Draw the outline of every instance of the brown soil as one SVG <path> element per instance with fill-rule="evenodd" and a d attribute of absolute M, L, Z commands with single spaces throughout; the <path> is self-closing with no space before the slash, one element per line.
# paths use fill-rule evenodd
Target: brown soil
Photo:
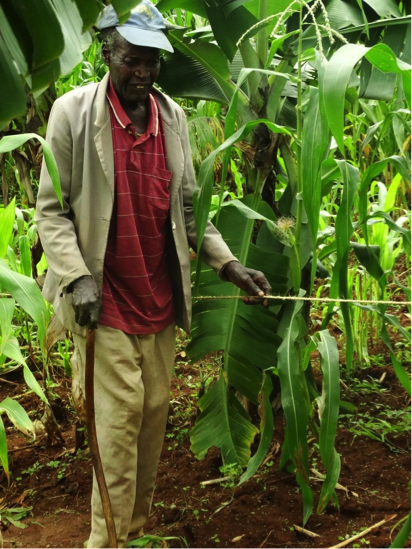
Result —
<path fill-rule="evenodd" d="M 363 436 L 355 437 L 349 432 L 347 422 L 343 419 L 338 433 L 337 448 L 342 457 L 342 470 L 340 482 L 348 491 L 338 491 L 340 510 L 330 504 L 323 515 L 313 514 L 305 528 L 322 536 L 315 540 L 295 531 L 292 524 L 302 525 L 302 500 L 293 474 L 278 470 L 284 431 L 284 419 L 281 411 L 276 413 L 272 456 L 253 479 L 236 489 L 216 485 L 201 487 L 200 481 L 222 477 L 219 468 L 222 464 L 218 450 L 212 449 L 203 461 L 198 461 L 191 452 L 187 432 L 196 417 L 192 396 L 197 393 L 198 369 L 186 363 L 183 351 L 177 354 L 176 378 L 174 378 L 170 422 L 162 453 L 152 515 L 144 533 L 179 537 L 167 543 L 173 547 L 184 547 L 184 539 L 189 547 L 329 547 L 339 542 L 339 537 L 355 533 L 395 513 L 397 518 L 366 536 L 370 547 L 388 547 L 391 542 L 390 529 L 410 511 L 406 485 L 410 476 L 410 440 L 406 433 L 391 438 L 392 450 L 385 444 Z M 49 447 L 41 440 L 31 444 L 6 423 L 12 475 L 10 488 L 4 478 L 0 486 L 0 507 L 26 507 L 32 509 L 23 521 L 27 528 L 22 530 L 3 522 L 4 547 L 82 547 L 88 536 L 90 524 L 91 463 L 86 449 L 75 454 L 72 422 L 74 418 L 69 402 L 68 384 L 65 380 L 57 389 L 58 395 L 56 413 L 66 445 Z M 356 392 L 343 390 L 342 398 L 355 404 L 360 412 L 377 415 L 384 405 L 400 411 L 408 406 L 408 398 L 395 377 L 392 367 L 364 369 L 357 377 L 378 379 L 386 372 L 382 386 L 385 391 L 372 392 Z M 26 388 L 18 372 L 5 377 L 10 383 L 0 382 L 0 402 L 4 397 L 21 395 Z M 35 409 L 38 401 L 29 393 L 18 400 L 29 411 Z M 311 444 L 311 465 L 318 469 L 313 439 Z M 312 480 L 317 502 L 321 484 Z M 31 473 L 22 473 L 37 464 L 37 470 Z M 57 469 L 47 465 L 53 461 L 59 463 Z"/>

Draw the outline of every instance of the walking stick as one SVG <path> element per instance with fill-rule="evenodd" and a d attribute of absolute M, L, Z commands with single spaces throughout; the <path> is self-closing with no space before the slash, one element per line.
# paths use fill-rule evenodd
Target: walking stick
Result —
<path fill-rule="evenodd" d="M 95 351 L 95 330 L 88 327 L 86 337 L 86 357 L 85 380 L 85 391 L 86 423 L 88 436 L 88 440 L 94 469 L 97 481 L 101 499 L 104 517 L 106 522 L 109 543 L 108 548 L 118 548 L 114 518 L 108 491 L 101 460 L 98 444 L 96 431 L 94 399 L 94 373 Z"/>

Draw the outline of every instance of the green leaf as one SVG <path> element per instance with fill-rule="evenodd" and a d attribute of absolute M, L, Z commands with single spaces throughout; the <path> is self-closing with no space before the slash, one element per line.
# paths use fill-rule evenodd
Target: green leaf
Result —
<path fill-rule="evenodd" d="M 111 0 L 111 3 L 116 11 L 117 15 L 118 15 L 120 24 L 122 24 L 128 20 L 130 11 L 134 8 L 139 4 L 140 4 L 140 0 Z"/>
<path fill-rule="evenodd" d="M 322 487 L 318 507 L 318 513 L 322 513 L 325 509 L 329 501 L 334 494 L 336 485 L 338 481 L 340 473 L 340 459 L 335 449 L 335 441 L 339 415 L 340 389 L 339 354 L 335 338 L 332 337 L 327 330 L 319 332 L 320 340 L 318 347 L 321 357 L 321 365 L 323 377 L 322 407 L 320 421 L 319 446 L 322 462 L 326 471 L 326 477 Z"/>
<path fill-rule="evenodd" d="M 24 364 L 23 374 L 26 382 L 30 389 L 39 396 L 40 399 L 46 404 L 48 404 L 48 401 L 41 387 L 31 371 L 27 365 L 28 364 Z"/>
<path fill-rule="evenodd" d="M 14 312 L 15 304 L 15 300 L 11 298 L 0 298 L 0 333 L 1 337 L 0 350 L 0 356 L 3 354 L 5 346 L 12 332 L 12 323 Z"/>
<path fill-rule="evenodd" d="M 80 15 L 82 19 L 83 23 L 82 31 L 84 32 L 93 26 L 95 22 L 96 22 L 100 12 L 104 7 L 103 3 L 99 0 L 74 0 Z"/>
<path fill-rule="evenodd" d="M 308 107 L 305 116 L 303 128 L 301 156 L 301 179 L 303 183 L 303 201 L 308 221 L 312 234 L 313 242 L 315 248 L 317 238 L 321 200 L 321 166 L 329 147 L 330 139 L 330 135 L 323 103 L 320 99 L 319 90 L 315 88 L 311 87 L 309 91 Z"/>
<path fill-rule="evenodd" d="M 31 263 L 31 257 L 30 244 L 28 236 L 24 235 L 19 237 L 20 264 L 20 273 L 27 277 L 31 277 L 32 272 Z"/>
<path fill-rule="evenodd" d="M 284 411 L 286 422 L 284 453 L 282 460 L 291 459 L 297 470 L 297 480 L 301 488 L 304 503 L 303 524 L 307 522 L 313 510 L 313 493 L 309 485 L 309 473 L 307 431 L 308 419 L 308 409 L 303 387 L 302 373 L 300 367 L 300 363 L 296 348 L 296 343 L 299 333 L 299 327 L 296 317 L 302 305 L 302 301 L 286 305 L 290 321 L 286 323 L 287 316 L 283 315 L 282 323 L 279 327 L 278 334 L 283 340 L 278 350 L 278 362 L 277 367 L 281 385 L 282 406 Z"/>
<path fill-rule="evenodd" d="M 241 6 L 225 14 L 225 9 L 218 3 L 205 3 L 206 7 L 207 15 L 211 25 L 215 39 L 220 47 L 225 53 L 230 62 L 232 61 L 237 50 L 237 43 L 241 36 L 249 29 L 259 21 L 243 6 Z"/>
<path fill-rule="evenodd" d="M 357 257 L 359 261 L 373 277 L 378 281 L 384 276 L 384 272 L 379 262 L 380 249 L 379 246 L 370 246 L 361 244 L 354 242 L 350 243 L 354 250 Z"/>
<path fill-rule="evenodd" d="M 406 547 L 408 540 L 411 535 L 411 512 L 407 517 L 406 521 L 390 546 L 390 548 L 400 549 Z"/>
<path fill-rule="evenodd" d="M 335 227 L 337 250 L 337 261 L 335 265 L 330 292 L 330 297 L 337 297 L 336 289 L 339 288 L 339 295 L 345 299 L 349 299 L 348 288 L 348 259 L 350 243 L 350 239 L 353 232 L 352 220 L 353 216 L 353 205 L 359 184 L 359 170 L 350 164 L 342 160 L 337 160 L 336 162 L 340 169 L 343 183 L 343 191 L 340 205 L 338 213 L 336 217 Z M 346 366 L 349 373 L 351 369 L 353 354 L 353 340 L 352 327 L 350 315 L 350 308 L 348 303 L 341 303 L 340 305 L 345 325 L 346 335 Z M 332 311 L 333 304 L 332 303 L 329 311 Z"/>
<path fill-rule="evenodd" d="M 3 467 L 6 476 L 9 483 L 10 480 L 9 465 L 8 460 L 8 456 L 7 437 L 3 421 L 0 414 L 0 462 Z"/>
<path fill-rule="evenodd" d="M 392 219 L 388 213 L 381 211 L 377 211 L 362 220 L 362 224 L 371 219 L 378 218 L 382 218 L 389 228 L 403 236 L 404 248 L 406 252 L 410 258 L 411 252 L 411 231 L 404 228 L 399 225 Z"/>
<path fill-rule="evenodd" d="M 5 258 L 7 253 L 8 248 L 13 231 L 14 222 L 15 218 L 15 198 L 14 198 L 7 207 L 0 211 L 0 258 Z"/>
<path fill-rule="evenodd" d="M 82 52 L 91 44 L 92 40 L 90 33 L 83 33 L 84 24 L 74 1 L 60 0 L 52 0 L 63 33 L 65 45 L 64 49 L 60 57 L 60 72 L 63 76 L 73 69 L 77 64 L 81 62 L 83 57 Z M 84 6 L 93 6 L 98 8 L 99 4 L 94 0 L 83 1 Z M 94 22 L 98 19 L 96 15 Z"/>
<path fill-rule="evenodd" d="M 20 365 L 25 365 L 25 360 L 21 352 L 18 340 L 14 337 L 9 337 L 5 344 L 3 351 L 4 356 L 5 356 L 16 362 Z"/>
<path fill-rule="evenodd" d="M 44 354 L 46 353 L 46 335 L 49 318 L 49 312 L 45 301 L 35 280 L 22 275 L 11 270 L 5 260 L 0 259 L 0 284 L 17 302 L 34 320 L 38 327 L 38 336 L 39 342 Z"/>
<path fill-rule="evenodd" d="M 181 53 L 177 48 L 174 53 L 165 53 L 161 60 L 161 69 L 157 83 L 170 95 L 174 97 L 201 99 L 215 101 L 219 103 L 228 104 L 228 99 L 220 85 L 205 67 L 197 60 Z"/>
<path fill-rule="evenodd" d="M 29 417 L 23 407 L 17 402 L 8 397 L 1 402 L 0 403 L 0 413 L 5 412 L 8 416 L 11 422 L 23 433 L 28 436 L 35 438 L 35 433 L 33 425 Z"/>
<path fill-rule="evenodd" d="M 32 139 L 37 139 L 41 143 L 43 150 L 45 163 L 50 176 L 52 180 L 53 188 L 62 207 L 62 198 L 59 174 L 57 165 L 50 146 L 42 137 L 34 133 L 26 133 L 22 134 L 3 137 L 0 141 L 0 154 L 2 153 L 9 152 L 21 146 L 29 140 Z"/>
<path fill-rule="evenodd" d="M 389 47 L 384 44 L 379 44 L 370 48 L 355 44 L 346 44 L 337 51 L 326 65 L 324 80 L 324 98 L 326 113 L 332 133 L 337 143 L 342 154 L 345 154 L 344 145 L 344 111 L 345 93 L 351 77 L 353 69 L 360 60 L 364 56 L 375 66 L 382 72 L 392 72 L 401 74 L 404 72 L 410 77 L 410 66 L 397 58 Z"/>
<path fill-rule="evenodd" d="M 229 393 L 224 373 L 217 382 L 198 402 L 201 413 L 190 435 L 191 443 L 191 449 L 198 459 L 203 459 L 210 447 L 214 446 L 222 450 L 222 458 L 225 465 L 234 464 L 246 466 L 250 458 L 250 447 L 258 431 L 245 416 L 245 411 L 240 411 L 241 406 L 233 394 Z"/>
<path fill-rule="evenodd" d="M 393 0 L 364 0 L 366 4 L 367 4 L 381 17 L 388 17 L 392 16 L 397 17 L 403 16 L 399 9 L 395 1 Z"/>
<path fill-rule="evenodd" d="M 258 397 L 259 403 L 258 412 L 261 420 L 260 427 L 261 436 L 256 454 L 250 459 L 246 470 L 239 480 L 239 485 L 240 485 L 247 481 L 256 473 L 266 456 L 272 440 L 274 424 L 273 412 L 270 400 L 270 395 L 273 388 L 271 380 L 269 376 L 264 374 L 264 379 L 261 391 L 259 393 Z"/>
<path fill-rule="evenodd" d="M 23 81 L 17 73 L 12 60 L 9 55 L 5 44 L 3 38 L 0 34 L 0 100 L 1 107 L 0 122 L 0 128 L 2 129 L 14 118 L 24 114 L 26 107 L 26 98 L 24 90 L 24 85 Z"/>

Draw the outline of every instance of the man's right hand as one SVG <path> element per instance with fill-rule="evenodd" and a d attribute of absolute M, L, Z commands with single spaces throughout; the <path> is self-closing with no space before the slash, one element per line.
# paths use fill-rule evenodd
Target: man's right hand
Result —
<path fill-rule="evenodd" d="M 75 314 L 75 321 L 81 326 L 87 326 L 91 329 L 97 328 L 102 306 L 98 288 L 97 287 L 92 276 L 85 275 L 74 281 L 70 286 L 73 296 L 72 303 Z"/>

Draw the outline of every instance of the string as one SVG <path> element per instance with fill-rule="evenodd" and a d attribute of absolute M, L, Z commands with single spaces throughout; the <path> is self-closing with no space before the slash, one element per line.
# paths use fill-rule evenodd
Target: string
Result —
<path fill-rule="evenodd" d="M 383 304 L 383 305 L 402 306 L 412 305 L 412 301 L 401 301 L 403 302 L 396 301 L 372 300 L 360 299 L 356 300 L 352 299 L 332 298 L 320 297 L 321 298 L 311 297 L 287 296 L 274 296 L 262 296 L 261 299 L 266 300 L 299 301 L 317 302 L 340 303 L 374 304 L 378 305 Z M 192 300 L 213 300 L 222 299 L 226 300 L 231 299 L 242 299 L 242 297 L 260 297 L 261 296 L 237 296 L 192 296 Z"/>

